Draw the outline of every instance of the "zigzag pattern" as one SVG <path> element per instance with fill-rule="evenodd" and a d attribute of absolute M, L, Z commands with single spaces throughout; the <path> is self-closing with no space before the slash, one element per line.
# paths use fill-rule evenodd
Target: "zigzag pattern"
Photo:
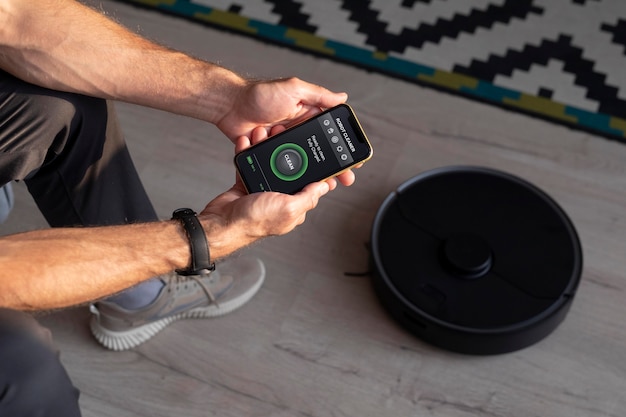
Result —
<path fill-rule="evenodd" d="M 626 61 L 626 1 L 620 0 L 295 0 L 126 0 L 225 28 L 334 58 L 405 79 L 455 92 L 476 99 L 511 108 L 626 142 Z"/>

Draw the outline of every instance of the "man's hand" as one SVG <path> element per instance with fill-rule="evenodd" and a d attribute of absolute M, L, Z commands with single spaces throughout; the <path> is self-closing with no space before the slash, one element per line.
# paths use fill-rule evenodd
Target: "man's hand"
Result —
<path fill-rule="evenodd" d="M 336 181 L 332 179 L 307 185 L 301 192 L 293 195 L 271 192 L 248 194 L 240 178 L 237 176 L 235 185 L 231 189 L 220 195 L 209 203 L 200 215 L 201 221 L 205 219 L 204 225 L 212 250 L 216 249 L 216 254 L 223 253 L 229 253 L 241 247 L 267 236 L 274 236 L 286 234 L 304 222 L 307 212 L 316 207 L 321 197 L 336 187 Z M 243 136 L 237 138 L 235 151 L 239 152 L 258 142 L 267 138 L 268 134 L 264 128 L 260 127 L 253 130 L 250 138 Z M 281 126 L 277 126 L 269 132 L 274 135 L 285 128 Z M 228 234 L 219 232 L 227 226 Z"/>
<path fill-rule="evenodd" d="M 205 228 L 212 248 L 216 243 L 215 238 L 212 239 L 213 230 L 227 228 L 228 234 L 219 238 L 218 244 L 224 246 L 220 250 L 228 253 L 233 251 L 230 247 L 242 247 L 255 241 L 268 236 L 274 236 L 286 234 L 304 222 L 307 212 L 316 207 L 320 198 L 330 190 L 329 184 L 324 182 L 310 184 L 297 194 L 293 195 L 271 192 L 247 194 L 240 183 L 236 185 L 210 202 L 200 214 L 201 221 L 208 220 L 208 224 Z M 214 225 L 220 225 L 217 229 Z"/>
<path fill-rule="evenodd" d="M 283 79 L 248 83 L 235 98 L 232 107 L 215 125 L 233 141 L 243 135 L 251 137 L 253 129 L 257 127 L 264 127 L 268 135 L 272 128 L 278 125 L 289 126 L 313 116 L 321 111 L 320 108 L 328 108 L 345 102 L 347 98 L 347 93 L 334 93 L 323 87 L 308 83 L 297 78 Z"/>

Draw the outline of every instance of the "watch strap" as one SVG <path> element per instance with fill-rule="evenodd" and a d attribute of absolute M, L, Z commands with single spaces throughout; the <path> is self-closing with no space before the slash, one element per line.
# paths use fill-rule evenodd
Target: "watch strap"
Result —
<path fill-rule="evenodd" d="M 196 214 L 192 209 L 186 208 L 179 208 L 172 213 L 172 220 L 178 220 L 182 225 L 188 238 L 190 244 L 191 258 L 191 262 L 190 266 L 184 269 L 177 269 L 176 272 L 181 275 L 206 275 L 215 269 L 215 264 L 211 262 L 209 247 L 204 230 Z"/>

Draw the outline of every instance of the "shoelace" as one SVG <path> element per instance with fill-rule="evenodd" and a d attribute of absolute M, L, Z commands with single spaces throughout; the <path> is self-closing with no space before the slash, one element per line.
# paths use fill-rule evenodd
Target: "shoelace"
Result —
<path fill-rule="evenodd" d="M 217 300 L 208 287 L 202 282 L 201 278 L 207 276 L 211 273 L 208 274 L 203 276 L 190 276 L 188 277 L 194 280 L 194 281 L 198 283 L 208 297 L 211 302 L 215 304 L 218 308 L 220 307 L 218 302 L 217 301 Z"/>
<path fill-rule="evenodd" d="M 210 302 L 214 304 L 219 308 L 220 306 L 212 292 L 202 280 L 202 278 L 209 277 L 210 273 L 206 275 L 194 275 L 184 276 L 173 273 L 170 277 L 170 279 L 173 278 L 177 281 L 177 284 L 186 281 L 190 279 L 194 280 L 201 288 L 210 301 Z"/>

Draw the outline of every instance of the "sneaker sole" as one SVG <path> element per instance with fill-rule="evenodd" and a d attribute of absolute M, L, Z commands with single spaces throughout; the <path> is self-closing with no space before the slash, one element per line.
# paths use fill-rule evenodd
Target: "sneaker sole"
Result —
<path fill-rule="evenodd" d="M 190 319 L 213 318 L 222 316 L 231 312 L 241 307 L 249 301 L 260 289 L 265 279 L 265 267 L 261 262 L 262 274 L 262 278 L 244 294 L 239 297 L 224 303 L 219 303 L 219 307 L 215 305 L 193 309 L 152 322 L 132 329 L 127 331 L 112 331 L 102 327 L 97 317 L 98 313 L 96 308 L 92 305 L 90 309 L 93 314 L 90 323 L 90 328 L 93 335 L 99 343 L 109 350 L 118 351 L 128 350 L 136 347 L 144 343 L 149 340 L 169 325 L 176 321 L 184 319 Z"/>

